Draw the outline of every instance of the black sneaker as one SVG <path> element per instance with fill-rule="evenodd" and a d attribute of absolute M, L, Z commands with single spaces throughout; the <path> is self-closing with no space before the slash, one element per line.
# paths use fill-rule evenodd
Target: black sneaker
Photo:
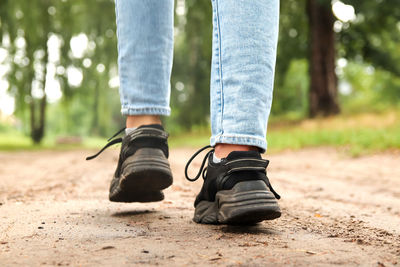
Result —
<path fill-rule="evenodd" d="M 253 151 L 235 151 L 231 153 L 219 163 L 213 163 L 213 154 L 214 150 L 209 151 L 205 157 L 198 173 L 194 178 L 188 177 L 187 170 L 192 160 L 202 151 L 211 147 L 206 146 L 194 154 L 187 164 L 185 170 L 186 177 L 190 182 L 199 179 L 201 172 L 204 179 L 204 184 L 194 203 L 195 211 L 193 220 L 197 223 L 212 224 L 254 224 L 262 221 L 275 219 L 281 216 L 281 211 L 276 200 L 281 198 L 273 189 L 266 175 L 266 171 L 269 161 L 262 159 L 260 153 Z M 208 157 L 208 167 L 203 167 Z"/>
<path fill-rule="evenodd" d="M 114 137 L 121 133 L 123 129 L 109 139 L 109 143 L 95 155 L 87 158 L 89 160 L 96 157 L 109 146 L 118 143 L 122 143 L 117 167 L 110 186 L 109 200 L 115 202 L 149 202 L 160 201 L 164 199 L 164 195 L 161 191 L 171 185 L 173 180 L 168 160 L 168 154 L 169 154 L 167 141 L 168 135 L 161 125 L 154 124 L 141 126 L 122 138 L 117 138 L 110 141 Z"/>

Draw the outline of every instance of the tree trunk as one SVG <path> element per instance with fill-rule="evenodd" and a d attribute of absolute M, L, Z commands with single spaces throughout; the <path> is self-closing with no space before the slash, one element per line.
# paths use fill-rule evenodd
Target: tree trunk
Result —
<path fill-rule="evenodd" d="M 30 116 L 30 133 L 32 141 L 36 144 L 39 144 L 43 138 L 45 133 L 45 124 L 46 116 L 47 98 L 45 88 L 47 76 L 47 66 L 49 62 L 49 49 L 47 45 L 49 34 L 51 30 L 50 16 L 48 12 L 42 12 L 39 20 L 35 17 L 34 13 L 27 12 L 26 19 L 30 24 L 34 22 L 41 26 L 42 31 L 36 31 L 38 32 L 27 30 L 24 35 L 26 46 L 26 56 L 29 60 L 29 65 L 27 66 L 28 76 L 26 83 L 27 91 L 24 93 L 29 96 Z M 43 67 L 43 73 L 38 76 L 34 64 L 36 60 L 34 56 L 35 52 L 43 49 L 44 53 L 43 59 L 40 59 L 40 63 Z M 39 97 L 34 97 L 32 85 L 34 81 L 39 82 L 43 93 L 43 95 Z M 47 10 L 50 6 L 50 0 L 43 0 L 38 4 L 41 10 Z M 32 4 L 29 0 L 25 7 L 27 10 L 31 10 Z"/>
<path fill-rule="evenodd" d="M 90 131 L 93 135 L 99 135 L 100 130 L 99 129 L 99 105 L 100 91 L 98 82 L 96 81 L 94 89 L 93 99 L 93 103 L 92 110 L 93 114 L 92 123 Z"/>
<path fill-rule="evenodd" d="M 335 71 L 335 35 L 333 29 L 334 17 L 331 6 L 330 1 L 323 2 L 319 0 L 307 0 L 307 12 L 309 20 L 311 43 L 311 57 L 309 63 L 309 70 L 311 79 L 309 97 L 310 102 L 309 109 L 310 118 L 320 115 L 327 116 L 336 114 L 340 112 L 337 97 L 337 79 Z"/>
<path fill-rule="evenodd" d="M 39 105 L 40 103 L 39 110 L 39 115 L 38 119 L 35 115 L 35 108 L 36 108 L 35 104 L 35 100 L 32 100 L 31 105 L 31 137 L 33 141 L 36 145 L 40 143 L 44 136 L 45 122 L 45 118 L 47 102 L 47 98 L 45 94 L 44 95 L 40 100 Z"/>
<path fill-rule="evenodd" d="M 47 98 L 45 90 L 46 81 L 47 77 L 47 66 L 49 58 L 47 43 L 47 38 L 43 40 L 42 46 L 45 52 L 43 59 L 43 69 L 44 67 L 43 75 L 43 79 L 41 80 L 41 84 L 43 92 L 43 96 L 39 99 L 35 99 L 32 94 L 32 87 L 31 90 L 31 101 L 30 105 L 31 111 L 31 138 L 35 144 L 39 144 L 43 138 L 45 133 L 45 122 L 46 116 Z M 34 74 L 32 74 L 31 79 L 31 85 L 34 78 Z M 32 63 L 34 59 L 32 55 L 30 59 Z M 32 67 L 32 73 L 34 72 Z M 36 115 L 37 113 L 38 110 L 38 115 Z M 33 53 L 30 54 L 33 55 Z"/>

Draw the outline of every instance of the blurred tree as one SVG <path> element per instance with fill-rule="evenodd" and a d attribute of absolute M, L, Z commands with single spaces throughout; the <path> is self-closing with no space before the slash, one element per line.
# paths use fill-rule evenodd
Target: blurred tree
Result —
<path fill-rule="evenodd" d="M 338 102 L 338 90 L 336 72 L 336 58 L 346 58 L 362 64 L 366 63 L 389 72 L 396 77 L 400 77 L 400 68 L 398 63 L 400 59 L 400 7 L 397 0 L 373 0 L 369 1 L 347 0 L 342 0 L 343 3 L 354 7 L 356 17 L 351 20 L 343 21 L 335 17 L 332 8 L 332 4 L 341 3 L 337 0 L 304 0 L 300 1 L 292 0 L 281 1 L 280 30 L 278 52 L 273 109 L 273 114 L 283 113 L 296 109 L 295 101 L 310 102 L 308 104 L 297 105 L 300 112 L 305 106 L 309 107 L 308 116 L 336 114 L 340 110 Z M 309 95 L 308 100 L 303 98 L 299 99 L 295 88 L 288 88 L 285 83 L 285 78 L 292 60 L 300 58 L 307 59 L 309 68 Z M 389 101 L 400 97 L 400 88 L 396 86 L 397 82 L 386 79 L 385 87 L 381 84 L 382 91 L 380 95 L 387 96 Z M 301 78 L 303 85 L 308 82 Z M 382 80 L 383 75 L 378 75 Z"/>
<path fill-rule="evenodd" d="M 113 124 L 120 124 L 121 119 L 113 120 L 119 105 L 117 92 L 110 90 L 109 83 L 110 79 L 117 76 L 117 54 L 115 30 L 114 0 L 92 0 L 88 1 L 68 0 L 60 1 L 40 0 L 27 2 L 19 0 L 4 0 L 0 2 L 1 46 L 7 49 L 8 55 L 6 64 L 10 67 L 7 73 L 7 78 L 10 85 L 9 92 L 16 98 L 16 115 L 24 121 L 24 125 L 30 125 L 29 131 L 33 141 L 38 144 L 44 136 L 49 91 L 58 89 L 50 87 L 57 85 L 47 83 L 48 73 L 58 79 L 62 93 L 63 112 L 59 112 L 59 120 L 64 121 L 63 131 L 71 133 L 89 133 L 105 135 L 113 131 L 109 126 Z M 75 55 L 70 43 L 76 38 L 86 40 L 86 47 L 80 48 L 83 52 L 79 55 Z M 50 50 L 59 55 L 55 60 L 49 61 Z M 73 118 L 82 117 L 91 117 L 90 122 L 86 119 L 73 120 Z M 49 48 L 49 42 L 52 37 L 56 44 Z M 84 115 L 81 108 L 76 108 L 76 104 L 86 107 Z M 76 81 L 81 76 L 81 81 L 73 83 L 74 75 Z"/>
<path fill-rule="evenodd" d="M 337 96 L 338 92 L 337 85 L 337 79 L 335 71 L 335 61 L 336 57 L 335 44 L 335 37 L 333 27 L 335 19 L 332 10 L 331 1 L 311 0 L 307 0 L 307 15 L 309 19 L 310 37 L 310 57 L 309 61 L 310 81 L 310 90 L 309 95 L 310 99 L 309 108 L 310 116 L 314 117 L 318 115 L 322 115 L 326 116 L 339 113 L 339 108 Z"/>
<path fill-rule="evenodd" d="M 47 43 L 49 34 L 51 30 L 50 18 L 48 12 L 42 12 L 42 10 L 47 11 L 50 5 L 48 0 L 43 0 L 34 2 L 30 1 L 23 4 L 19 1 L 12 1 L 8 0 L 2 3 L 10 15 L 6 15 L 7 20 L 2 21 L 7 32 L 2 31 L 3 39 L 6 33 L 9 40 L 9 52 L 13 53 L 14 59 L 10 64 L 12 76 L 15 76 L 11 80 L 15 86 L 11 88 L 17 99 L 17 107 L 20 107 L 22 112 L 24 111 L 25 101 L 29 107 L 30 134 L 32 139 L 35 143 L 39 143 L 43 137 L 45 125 L 45 116 L 47 104 L 47 99 L 45 89 L 47 74 L 48 54 Z M 14 11 L 15 16 L 12 16 Z"/>
<path fill-rule="evenodd" d="M 340 56 L 356 60 L 361 58 L 365 61 L 400 76 L 400 67 L 399 63 L 400 55 L 399 51 L 400 45 L 400 6 L 398 0 L 379 0 L 367 1 L 346 0 L 342 1 L 355 7 L 357 18 L 349 24 L 343 25 L 339 35 L 339 40 L 341 45 L 339 49 Z"/>
<path fill-rule="evenodd" d="M 123 122 L 117 92 L 117 55 L 114 0 L 64 0 L 60 1 L 42 0 L 29 1 L 19 0 L 0 0 L 0 47 L 7 50 L 6 61 L 1 63 L 9 68 L 5 77 L 9 85 L 8 92 L 15 97 L 16 107 L 15 115 L 23 121 L 24 128 L 36 142 L 40 141 L 46 129 L 55 133 L 108 135 Z M 326 115 L 338 112 L 336 72 L 340 74 L 339 78 L 344 79 L 362 91 L 373 90 L 377 92 L 365 94 L 371 100 L 377 98 L 394 103 L 400 96 L 400 68 L 397 63 L 400 59 L 400 23 L 400 7 L 395 0 L 373 0 L 369 1 L 341 0 L 346 4 L 355 6 L 356 20 L 342 21 L 335 17 L 331 5 L 339 1 L 321 0 L 286 0 L 281 2 L 280 28 L 273 109 L 272 115 L 298 112 L 303 115 Z M 171 130 L 188 129 L 195 125 L 208 125 L 209 116 L 209 86 L 212 38 L 212 10 L 210 1 L 176 0 L 175 39 L 175 52 L 171 91 L 172 116 L 166 120 Z M 50 98 L 50 94 L 59 84 L 63 97 L 54 104 Z M 348 58 L 348 67 L 335 68 L 336 58 Z M 346 98 L 340 98 L 347 104 L 353 99 L 358 99 L 356 103 L 364 103 L 350 93 Z M 366 76 L 375 73 L 366 85 L 357 78 Z M 77 40 L 82 51 L 78 56 L 75 52 Z M 60 55 L 55 58 L 50 55 L 54 49 Z M 53 82 L 54 75 L 58 83 Z"/>
<path fill-rule="evenodd" d="M 91 121 L 89 124 L 89 130 L 90 134 L 99 135 L 107 135 L 116 130 L 109 127 L 113 119 L 114 112 L 120 110 L 117 90 L 110 90 L 109 82 L 111 78 L 117 77 L 117 54 L 116 31 L 114 1 L 108 0 L 96 1 L 92 0 L 92 4 L 84 4 L 81 8 L 77 9 L 76 17 L 81 19 L 79 26 L 79 31 L 85 34 L 88 39 L 88 49 L 81 59 L 77 62 L 76 66 L 82 73 L 83 79 L 80 88 L 80 97 L 85 97 L 90 107 L 87 106 L 87 112 L 92 115 Z M 119 119 L 117 124 L 121 123 L 122 119 Z"/>
<path fill-rule="evenodd" d="M 176 29 L 179 33 L 176 39 L 174 63 L 172 82 L 172 97 L 171 102 L 175 110 L 179 115 L 175 117 L 178 124 L 185 129 L 189 129 L 192 125 L 206 125 L 208 122 L 210 101 L 209 103 L 210 70 L 212 50 L 211 51 L 212 23 L 212 9 L 210 1 L 185 0 L 187 1 L 177 1 L 177 6 L 180 5 L 185 8 L 185 13 L 180 16 L 176 15 Z"/>
<path fill-rule="evenodd" d="M 350 23 L 344 23 L 338 36 L 339 36 L 338 56 L 346 59 L 369 64 L 374 68 L 386 71 L 394 76 L 389 79 L 383 79 L 387 81 L 386 86 L 380 86 L 381 90 L 380 95 L 387 100 L 393 102 L 397 102 L 400 97 L 400 88 L 395 80 L 400 78 L 400 6 L 398 0 L 378 0 L 368 1 L 344 0 L 345 3 L 354 6 L 357 16 L 355 20 Z"/>
<path fill-rule="evenodd" d="M 302 11 L 306 9 L 306 1 L 287 0 L 281 1 L 280 14 L 279 36 L 275 77 L 275 82 L 274 99 L 272 107 L 272 115 L 282 114 L 299 111 L 302 115 L 308 112 L 306 111 L 308 102 L 307 97 L 309 84 L 307 71 L 308 65 L 307 56 L 308 58 L 308 22 L 307 18 Z M 295 80 L 298 82 L 296 85 L 292 82 Z M 294 74 L 295 78 L 290 75 Z"/>

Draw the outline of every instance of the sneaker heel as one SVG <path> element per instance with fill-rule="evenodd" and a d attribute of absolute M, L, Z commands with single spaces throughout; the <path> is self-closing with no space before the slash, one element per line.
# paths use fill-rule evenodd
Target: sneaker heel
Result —
<path fill-rule="evenodd" d="M 266 184 L 260 180 L 258 181 L 246 181 L 237 183 L 231 190 L 221 190 L 216 195 L 216 199 L 219 208 L 218 213 L 218 220 L 220 223 L 235 224 L 251 224 L 263 221 L 264 220 L 272 220 L 281 216 L 281 212 L 276 199 L 274 195 L 268 190 Z"/>

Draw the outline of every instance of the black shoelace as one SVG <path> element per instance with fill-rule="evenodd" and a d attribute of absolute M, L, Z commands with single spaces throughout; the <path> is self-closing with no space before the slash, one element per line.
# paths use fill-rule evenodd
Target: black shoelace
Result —
<path fill-rule="evenodd" d="M 214 152 L 214 149 L 211 150 L 207 152 L 203 160 L 199 171 L 195 177 L 193 178 L 189 177 L 188 173 L 188 169 L 192 161 L 196 158 L 198 154 L 205 150 L 209 148 L 212 148 L 212 146 L 208 145 L 200 149 L 194 154 L 192 156 L 187 163 L 185 169 L 185 175 L 186 179 L 192 182 L 196 181 L 200 176 L 202 173 L 202 177 L 205 178 L 207 167 L 204 167 L 208 157 L 209 157 L 210 154 Z"/>
<path fill-rule="evenodd" d="M 112 139 L 122 133 L 126 128 L 127 127 L 125 127 L 121 129 L 111 137 L 107 140 L 108 142 L 100 151 L 93 155 L 86 158 L 86 160 L 90 160 L 95 158 L 99 155 L 106 149 L 111 146 L 118 143 L 122 143 L 123 138 L 118 138 Z"/>
<path fill-rule="evenodd" d="M 186 179 L 192 182 L 196 181 L 200 176 L 201 174 L 204 179 L 207 171 L 207 167 L 205 167 L 206 162 L 210 154 L 214 152 L 215 151 L 213 147 L 209 145 L 206 146 L 200 149 L 192 155 L 192 156 L 188 161 L 185 167 L 185 175 Z M 191 163 L 197 156 L 199 153 L 209 148 L 213 148 L 212 150 L 208 151 L 203 159 L 203 160 L 198 173 L 197 174 L 194 178 L 189 177 L 188 173 L 188 169 Z M 270 190 L 274 195 L 276 199 L 280 199 L 281 198 L 279 194 L 275 191 L 270 183 L 268 177 L 267 180 L 267 185 Z"/>

